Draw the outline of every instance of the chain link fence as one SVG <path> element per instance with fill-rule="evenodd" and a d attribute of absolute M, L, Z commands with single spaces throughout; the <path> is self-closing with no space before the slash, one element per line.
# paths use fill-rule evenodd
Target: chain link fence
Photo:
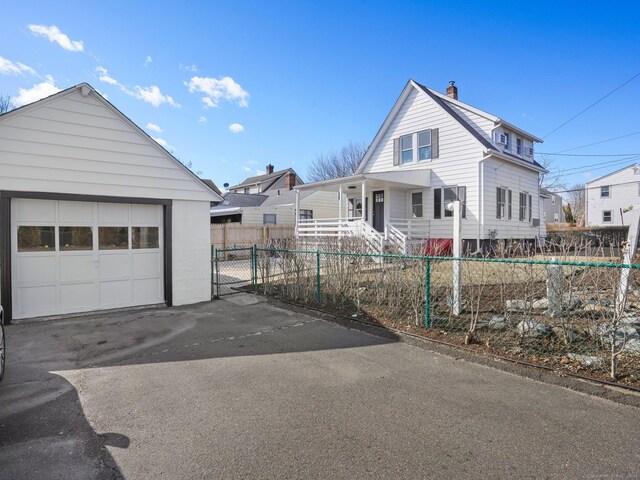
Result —
<path fill-rule="evenodd" d="M 640 386 L 640 265 L 624 265 L 617 261 L 570 261 L 536 257 L 520 258 L 461 258 L 374 254 L 344 251 L 319 251 L 253 247 L 247 248 L 216 250 L 214 254 L 214 297 L 242 290 L 272 296 L 388 327 L 474 348 L 479 352 L 504 356 L 574 373 L 611 380 L 627 385 Z M 619 297 L 620 278 L 626 273 L 629 279 L 627 294 Z"/>

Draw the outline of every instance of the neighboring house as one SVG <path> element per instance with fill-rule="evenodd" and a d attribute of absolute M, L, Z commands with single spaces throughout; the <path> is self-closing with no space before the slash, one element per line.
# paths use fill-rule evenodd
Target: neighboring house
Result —
<path fill-rule="evenodd" d="M 211 300 L 211 286 L 209 209 L 211 201 L 220 201 L 221 197 L 90 86 L 84 83 L 0 116 L 0 265 L 0 294 L 7 318 L 23 318 L 154 304 L 179 305 Z"/>
<path fill-rule="evenodd" d="M 547 223 L 565 223 L 565 216 L 563 208 L 563 201 L 561 196 L 544 188 L 540 188 L 540 195 L 542 218 L 542 222 Z"/>
<path fill-rule="evenodd" d="M 380 246 L 372 249 L 380 251 L 390 244 L 406 252 L 411 244 L 421 243 L 428 238 L 452 238 L 453 214 L 445 207 L 456 198 L 463 203 L 462 235 L 467 248 L 476 249 L 496 239 L 533 240 L 547 233 L 539 213 L 539 175 L 547 171 L 533 159 L 534 145 L 541 139 L 493 115 L 459 101 L 456 87 L 452 81 L 445 95 L 409 80 L 372 142 L 353 176 L 294 187 L 299 191 L 318 190 L 337 193 L 340 199 L 340 218 L 333 231 L 337 236 L 356 231 L 369 239 L 368 244 Z M 326 233 L 330 228 L 326 224 L 320 229 L 311 222 L 301 222 L 298 227 L 298 237 L 309 237 L 322 230 Z"/>
<path fill-rule="evenodd" d="M 304 183 L 294 170 L 290 168 L 274 172 L 274 167 L 271 163 L 266 166 L 266 173 L 262 175 L 247 178 L 239 184 L 228 188 L 228 192 L 234 193 L 274 195 L 288 191 L 295 186 L 300 185 Z"/>
<path fill-rule="evenodd" d="M 585 185 L 585 226 L 626 225 L 624 210 L 631 206 L 635 209 L 640 208 L 640 164 L 634 164 L 593 180 Z"/>
<path fill-rule="evenodd" d="M 221 223 L 236 222 L 246 225 L 294 225 L 296 193 L 294 191 L 281 189 L 280 194 L 271 195 L 259 194 L 226 193 L 222 202 L 211 209 L 211 223 Z M 301 219 L 318 219 L 336 217 L 338 213 L 335 193 L 307 191 L 299 197 L 299 211 Z"/>

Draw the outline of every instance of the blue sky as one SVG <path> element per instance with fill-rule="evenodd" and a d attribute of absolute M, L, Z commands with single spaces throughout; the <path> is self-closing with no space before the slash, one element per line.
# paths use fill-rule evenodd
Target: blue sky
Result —
<path fill-rule="evenodd" d="M 129 2 L 50 2 L 8 1 L 3 4 L 3 27 L 0 31 L 0 93 L 22 100 L 87 81 L 151 135 L 167 143 L 177 157 L 219 184 L 235 183 L 273 163 L 277 169 L 293 166 L 304 177 L 309 163 L 320 154 L 338 148 L 351 141 L 369 144 L 409 77 L 442 92 L 450 79 L 458 83 L 460 100 L 492 113 L 542 137 L 640 71 L 640 6 L 635 2 L 604 3 L 599 1 L 415 2 L 293 2 Z M 537 151 L 554 153 L 640 131 L 640 78 L 636 79 L 546 139 Z M 566 170 L 566 183 L 583 182 L 633 162 L 625 157 L 552 156 L 552 170 Z M 588 155 L 640 153 L 640 133 L 566 153 Z M 149 123 L 160 127 L 161 131 L 146 128 Z M 588 167 L 608 160 L 610 164 Z"/>

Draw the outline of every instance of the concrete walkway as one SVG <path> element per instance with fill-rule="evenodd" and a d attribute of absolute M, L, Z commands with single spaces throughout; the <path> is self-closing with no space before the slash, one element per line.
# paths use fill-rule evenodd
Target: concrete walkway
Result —
<path fill-rule="evenodd" d="M 637 478 L 640 474 L 637 450 L 640 410 L 442 355 L 395 341 L 392 335 L 375 336 L 272 305 L 248 295 L 240 295 L 190 307 L 133 311 L 62 320 L 16 324 L 7 328 L 8 354 L 7 374 L 0 388 L 0 478 L 528 478 Z"/>

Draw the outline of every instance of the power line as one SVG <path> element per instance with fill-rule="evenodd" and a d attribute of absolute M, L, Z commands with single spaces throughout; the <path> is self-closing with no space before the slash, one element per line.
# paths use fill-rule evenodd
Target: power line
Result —
<path fill-rule="evenodd" d="M 613 165 L 624 163 L 640 158 L 640 154 L 637 155 L 605 162 L 599 162 L 597 163 L 564 169 L 551 171 L 550 173 L 555 174 L 563 174 L 567 172 L 572 172 L 571 174 L 581 173 L 583 171 L 609 167 Z"/>
<path fill-rule="evenodd" d="M 558 156 L 581 157 L 612 157 L 631 156 L 635 156 L 640 155 L 640 153 L 631 153 L 609 154 L 576 154 L 556 153 L 540 152 L 536 153 L 543 156 L 545 155 L 552 156 Z"/>
<path fill-rule="evenodd" d="M 602 101 L 638 77 L 640 77 L 640 72 L 633 76 L 599 99 L 557 127 L 543 137 L 542 138 L 544 139 L 557 131 L 584 113 L 589 110 Z"/>
<path fill-rule="evenodd" d="M 591 146 L 597 145 L 624 138 L 640 134 L 640 130 L 632 133 L 600 141 L 592 143 L 571 148 L 563 150 L 555 153 L 557 154 L 572 151 L 584 148 Z"/>
<path fill-rule="evenodd" d="M 574 192 L 588 190 L 592 190 L 601 188 L 601 186 L 588 187 L 584 186 L 586 187 L 569 189 L 554 191 L 552 191 L 552 193 L 557 194 Z M 618 183 L 605 185 L 611 187 L 615 186 L 619 186 L 631 184 L 636 184 L 640 183 L 640 180 Z"/>

